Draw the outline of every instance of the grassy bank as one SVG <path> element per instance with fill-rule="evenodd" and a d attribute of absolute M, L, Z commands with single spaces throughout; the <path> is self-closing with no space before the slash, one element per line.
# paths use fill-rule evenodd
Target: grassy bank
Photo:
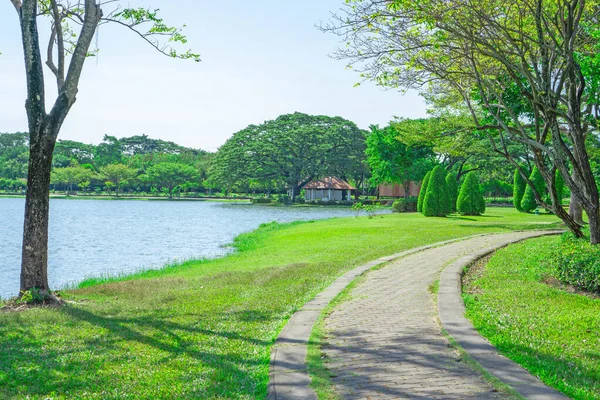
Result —
<path fill-rule="evenodd" d="M 417 214 L 389 214 L 370 219 L 365 217 L 327 220 L 282 225 L 269 223 L 254 232 L 242 235 L 235 240 L 236 253 L 217 260 L 192 262 L 159 271 L 152 271 L 103 283 L 87 281 L 87 287 L 63 292 L 69 304 L 59 309 L 33 309 L 21 313 L 0 313 L 0 398 L 103 398 L 261 398 L 266 395 L 270 346 L 290 315 L 343 272 L 366 261 L 428 243 L 476 234 L 507 231 L 517 229 L 550 228 L 557 218 L 549 215 L 525 215 L 506 208 L 490 208 L 489 213 L 481 217 L 425 218 Z"/>
<path fill-rule="evenodd" d="M 552 249 L 561 239 L 557 237 L 546 237 L 531 240 L 500 250 L 490 259 L 485 269 L 476 269 L 465 288 L 467 292 L 464 296 L 468 316 L 480 332 L 484 336 L 504 354 L 523 366 L 547 384 L 575 399 L 600 399 L 600 299 L 573 293 L 552 278 L 553 271 L 546 261 L 552 257 Z"/>

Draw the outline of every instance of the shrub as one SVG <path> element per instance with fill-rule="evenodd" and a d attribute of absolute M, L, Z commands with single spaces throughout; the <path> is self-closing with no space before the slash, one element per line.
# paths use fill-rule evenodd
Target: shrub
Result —
<path fill-rule="evenodd" d="M 459 213 L 463 215 L 479 215 L 485 212 L 485 202 L 480 190 L 480 187 L 477 175 L 473 171 L 467 174 L 464 182 L 461 187 L 457 202 L 457 208 Z"/>
<path fill-rule="evenodd" d="M 420 190 L 417 203 L 417 210 L 418 212 L 422 212 L 422 208 L 423 200 L 424 200 L 427 189 L 428 184 L 431 173 L 431 171 L 426 173 L 425 177 L 423 179 Z"/>
<path fill-rule="evenodd" d="M 600 294 L 600 245 L 592 245 L 587 238 L 576 239 L 571 233 L 563 234 L 561 242 L 552 259 L 555 264 L 555 269 L 558 279 L 579 288 L 595 293 Z"/>
<path fill-rule="evenodd" d="M 515 207 L 518 211 L 522 212 L 523 210 L 521 206 L 522 199 L 525 191 L 526 185 L 525 181 L 519 172 L 519 171 L 516 167 L 514 173 L 513 197 L 513 203 Z"/>
<path fill-rule="evenodd" d="M 521 207 L 524 212 L 531 212 L 537 208 L 537 202 L 533 190 L 528 184 L 526 188 L 521 203 Z M 533 183 L 539 195 L 543 197 L 546 190 L 545 183 L 542 176 L 537 167 L 534 167 L 532 172 L 529 178 Z"/>
<path fill-rule="evenodd" d="M 445 216 L 451 213 L 452 209 L 448 192 L 448 190 L 445 178 L 446 174 L 442 166 L 437 166 L 431 171 L 424 200 L 422 204 L 422 211 L 425 216 Z"/>
<path fill-rule="evenodd" d="M 415 212 L 417 209 L 417 203 L 418 199 L 415 197 L 411 197 L 407 198 L 400 198 L 394 201 L 392 205 L 392 211 L 397 213 L 404 212 Z"/>
<path fill-rule="evenodd" d="M 458 187 L 456 178 L 453 173 L 449 173 L 446 177 L 446 183 L 448 188 L 448 192 L 450 200 L 452 211 L 453 212 L 457 212 Z"/>

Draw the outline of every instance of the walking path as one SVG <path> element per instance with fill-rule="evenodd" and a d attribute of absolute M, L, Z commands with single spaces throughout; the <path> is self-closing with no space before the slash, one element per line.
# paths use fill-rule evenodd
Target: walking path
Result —
<path fill-rule="evenodd" d="M 323 307 L 357 276 L 379 264 L 392 260 L 388 266 L 372 272 L 352 291 L 350 300 L 339 305 L 325 321 L 325 329 L 328 334 L 327 342 L 322 347 L 327 356 L 326 366 L 333 374 L 332 382 L 340 396 L 349 399 L 450 399 L 483 399 L 506 398 L 498 393 L 477 373 L 460 360 L 457 352 L 450 348 L 437 323 L 437 312 L 427 288 L 436 280 L 445 265 L 466 255 L 481 254 L 515 241 L 543 234 L 539 232 L 516 232 L 505 234 L 479 236 L 461 241 L 452 241 L 438 247 L 429 246 L 382 258 L 354 269 L 341 277 L 293 316 L 280 335 L 273 349 L 269 393 L 270 399 L 316 399 L 305 365 L 306 347 L 312 327 Z M 529 375 L 529 389 L 533 399 L 539 390 L 548 398 L 562 398 Z M 516 367 L 509 371 L 514 381 L 519 381 L 527 372 Z"/>

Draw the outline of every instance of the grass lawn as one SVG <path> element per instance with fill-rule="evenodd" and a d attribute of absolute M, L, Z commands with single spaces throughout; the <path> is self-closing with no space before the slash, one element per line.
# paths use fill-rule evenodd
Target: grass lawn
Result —
<path fill-rule="evenodd" d="M 505 355 L 523 366 L 547 384 L 576 399 L 600 399 L 600 298 L 594 298 L 562 290 L 560 284 L 547 284 L 543 282 L 554 282 L 551 278 L 552 272 L 545 261 L 552 257 L 552 248 L 560 242 L 560 237 L 544 237 L 530 240 L 499 250 L 491 259 L 483 271 L 474 272 L 480 276 L 466 285 L 464 297 L 468 316 L 474 324 L 477 330 Z"/>
<path fill-rule="evenodd" d="M 292 313 L 345 271 L 366 261 L 425 244 L 469 235 L 523 229 L 556 227 L 556 217 L 549 215 L 526 215 L 509 208 L 489 208 L 485 216 L 473 217 L 425 218 L 418 214 L 389 214 L 370 219 L 362 217 L 287 224 L 267 224 L 254 232 L 242 235 L 234 241 L 237 252 L 221 259 L 189 262 L 182 265 L 105 282 L 94 280 L 84 282 L 80 288 L 61 292 L 69 304 L 58 309 L 32 309 L 27 311 L 0 313 L 0 399 L 83 398 L 115 399 L 170 398 L 262 398 L 266 396 L 270 349 L 278 333 Z"/>

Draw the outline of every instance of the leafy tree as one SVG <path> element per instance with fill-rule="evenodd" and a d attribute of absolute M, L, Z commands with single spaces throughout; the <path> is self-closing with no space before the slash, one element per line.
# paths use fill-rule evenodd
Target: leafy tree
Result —
<path fill-rule="evenodd" d="M 118 197 L 120 189 L 122 186 L 127 184 L 129 180 L 133 178 L 137 175 L 137 171 L 128 167 L 123 164 L 110 164 L 100 169 L 100 175 L 109 182 L 111 182 L 115 190 L 116 197 Z"/>
<path fill-rule="evenodd" d="M 533 188 L 529 184 L 526 188 L 521 203 L 521 207 L 522 211 L 527 212 L 531 212 L 536 209 L 538 205 L 536 199 L 543 197 L 546 190 L 545 182 L 537 167 L 534 167 L 529 179 L 533 184 L 535 188 L 535 193 Z"/>
<path fill-rule="evenodd" d="M 478 178 L 475 172 L 470 172 L 466 177 L 461 187 L 457 202 L 457 209 L 460 214 L 465 215 L 479 215 L 485 213 L 485 202 L 481 192 Z"/>
<path fill-rule="evenodd" d="M 457 210 L 458 188 L 457 181 L 456 177 L 451 173 L 447 173 L 449 174 L 446 177 L 446 182 L 452 210 L 452 212 L 458 211 Z"/>
<path fill-rule="evenodd" d="M 590 227 L 590 243 L 600 244 L 600 197 L 594 177 L 586 139 L 600 128 L 597 117 L 600 104 L 600 56 L 600 33 L 597 4 L 579 0 L 560 2 L 529 0 L 508 3 L 497 0 L 476 2 L 439 0 L 423 1 L 407 1 L 349 0 L 341 15 L 334 16 L 334 23 L 322 28 L 342 37 L 343 46 L 336 55 L 347 60 L 363 79 L 370 79 L 383 86 L 418 90 L 427 95 L 443 94 L 460 99 L 471 117 L 471 122 L 441 134 L 457 132 L 477 132 L 488 137 L 495 152 L 504 157 L 516 168 L 521 168 L 522 159 L 512 156 L 509 146 L 516 143 L 526 146 L 549 191 L 551 204 L 534 192 L 537 203 L 555 213 L 578 238 L 583 236 L 581 225 L 559 203 L 555 185 L 555 170 L 559 170 L 572 194 L 588 215 Z M 529 187 L 534 184 L 521 172 Z"/>
<path fill-rule="evenodd" d="M 403 185 L 405 190 L 405 198 L 409 198 L 411 181 L 420 181 L 428 170 L 432 168 L 434 155 L 430 148 L 419 146 L 409 146 L 399 140 L 398 135 L 398 131 L 391 125 L 385 128 L 381 129 L 377 125 L 372 125 L 366 141 L 367 146 L 366 150 L 367 162 L 371 170 L 371 185 L 399 183 Z"/>
<path fill-rule="evenodd" d="M 44 295 L 50 295 L 47 275 L 49 195 L 53 152 L 60 129 L 76 99 L 80 79 L 86 59 L 95 53 L 89 48 L 100 23 L 112 23 L 131 30 L 163 54 L 178 58 L 199 58 L 191 52 L 179 53 L 169 45 L 185 43 L 186 39 L 180 29 L 166 25 L 155 10 L 123 6 L 120 1 L 99 3 L 95 0 L 84 0 L 76 2 L 65 0 L 12 0 L 19 21 L 24 54 L 27 97 L 25 104 L 29 128 L 29 166 L 25 208 L 25 217 L 22 246 L 21 281 L 21 293 L 36 287 Z M 43 64 L 47 65 L 56 81 L 57 95 L 48 113 Z M 42 59 L 38 22 L 41 18 L 47 20 L 41 27 L 50 27 L 49 41 L 46 52 L 47 58 L 45 64 Z M 101 8 L 115 7 L 105 15 Z M 166 46 L 160 44 L 159 37 L 167 40 Z"/>
<path fill-rule="evenodd" d="M 425 216 L 437 216 L 439 217 L 446 216 L 452 212 L 452 209 L 448 189 L 445 178 L 446 174 L 442 166 L 436 166 L 431 172 L 424 200 L 422 206 L 422 211 Z"/>
<path fill-rule="evenodd" d="M 162 188 L 165 188 L 170 198 L 173 198 L 173 192 L 176 187 L 194 179 L 198 179 L 198 173 L 192 166 L 174 163 L 164 162 L 152 166 L 147 170 L 145 179 L 157 184 Z"/>
<path fill-rule="evenodd" d="M 78 185 L 84 182 L 89 182 L 92 178 L 94 172 L 82 166 L 77 165 L 73 165 L 68 167 L 63 168 L 59 168 L 53 169 L 51 179 L 51 184 L 63 184 L 67 186 L 67 191 L 73 191 L 73 185 Z"/>
<path fill-rule="evenodd" d="M 521 212 L 523 211 L 521 204 L 525 191 L 526 187 L 526 183 L 520 173 L 519 169 L 515 169 L 514 173 L 513 196 L 513 203 L 516 209 Z"/>
<path fill-rule="evenodd" d="M 365 134 L 354 123 L 340 117 L 318 116 L 296 113 L 279 116 L 276 120 L 267 121 L 260 125 L 251 125 L 235 134 L 220 148 L 215 156 L 213 165 L 209 174 L 213 184 L 219 185 L 229 190 L 236 186 L 247 186 L 253 180 L 266 186 L 274 182 L 283 182 L 292 195 L 292 199 L 300 193 L 300 189 L 312 179 L 328 175 L 349 176 L 357 169 L 362 169 L 362 162 L 365 146 Z"/>
<path fill-rule="evenodd" d="M 430 177 L 431 175 L 431 171 L 430 171 L 425 174 L 425 175 L 422 181 L 417 204 L 417 211 L 422 213 L 423 203 L 426 195 Z"/>

